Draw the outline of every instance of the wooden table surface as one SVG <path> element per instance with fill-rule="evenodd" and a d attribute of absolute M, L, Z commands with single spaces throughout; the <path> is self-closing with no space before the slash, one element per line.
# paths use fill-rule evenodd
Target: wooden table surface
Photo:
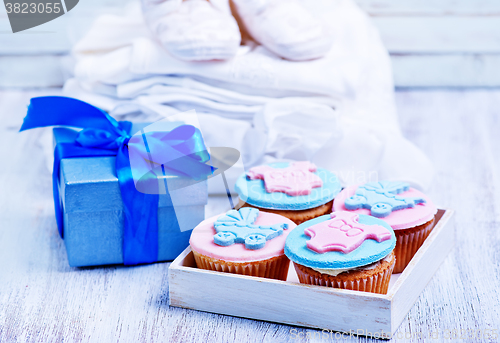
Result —
<path fill-rule="evenodd" d="M 57 89 L 37 92 L 0 91 L 0 342 L 286 342 L 323 342 L 332 340 L 318 338 L 318 330 L 295 328 L 302 335 L 299 339 L 289 331 L 295 327 L 168 307 L 168 262 L 136 267 L 72 268 L 68 266 L 64 244 L 58 235 L 53 213 L 51 178 L 38 142 L 43 130 L 18 133 L 28 99 L 34 95 L 58 93 Z M 400 327 L 393 341 L 420 341 L 416 336 L 438 335 L 439 341 L 444 341 L 444 334 L 458 332 L 457 341 L 498 341 L 494 334 L 500 334 L 500 91 L 407 91 L 396 94 L 404 134 L 426 152 L 436 166 L 435 180 L 428 193 L 439 206 L 456 209 L 455 221 L 457 245 L 430 282 Z M 206 215 L 218 214 L 227 207 L 227 198 L 211 198 Z M 366 342 L 371 339 L 353 337 L 346 340 Z M 460 339 L 461 332 L 466 338 L 473 334 L 478 338 Z M 317 338 L 307 338 L 315 333 Z"/>

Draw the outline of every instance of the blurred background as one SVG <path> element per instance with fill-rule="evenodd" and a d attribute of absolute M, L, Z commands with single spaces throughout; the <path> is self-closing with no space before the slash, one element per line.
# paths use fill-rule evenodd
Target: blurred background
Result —
<path fill-rule="evenodd" d="M 360 7 L 370 15 L 391 55 L 394 73 L 395 84 L 397 88 L 416 88 L 439 87 L 453 88 L 476 87 L 500 87 L 500 0 L 356 0 Z M 12 34 L 4 5 L 0 7 L 0 88 L 22 88 L 61 87 L 72 69 L 71 60 L 68 56 L 72 44 L 82 37 L 97 16 L 106 13 L 121 13 L 129 0 L 82 0 L 74 9 L 58 19 L 24 32 Z"/>

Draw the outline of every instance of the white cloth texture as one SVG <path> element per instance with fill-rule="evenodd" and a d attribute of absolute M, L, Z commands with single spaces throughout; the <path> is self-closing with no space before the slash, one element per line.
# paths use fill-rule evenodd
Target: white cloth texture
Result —
<path fill-rule="evenodd" d="M 143 16 L 151 31 L 155 36 L 171 54 L 180 59 L 191 61 L 221 60 L 233 57 L 236 53 L 241 41 L 241 35 L 235 19 L 227 10 L 221 10 L 210 2 L 206 0 L 191 0 L 187 1 L 177 0 L 165 0 L 161 2 L 154 0 L 142 0 Z"/>
<path fill-rule="evenodd" d="M 326 26 L 333 44 L 326 57 L 310 61 L 294 62 L 283 59 L 256 43 L 248 42 L 240 47 L 236 56 L 228 61 L 188 62 L 174 58 L 166 51 L 147 28 L 140 13 L 140 2 L 132 4 L 124 16 L 105 15 L 97 19 L 87 34 L 74 48 L 76 63 L 74 77 L 67 81 L 64 88 L 65 95 L 81 99 L 110 112 L 116 118 L 140 121 L 155 120 L 170 115 L 173 121 L 180 112 L 195 108 L 207 146 L 224 146 L 236 148 L 243 154 L 237 165 L 226 173 L 231 187 L 240 173 L 257 164 L 291 160 L 308 160 L 337 174 L 344 185 L 388 179 L 405 181 L 422 190 L 429 186 L 433 173 L 432 163 L 416 146 L 403 137 L 396 112 L 390 60 L 377 32 L 366 15 L 350 0 L 301 0 L 302 4 Z M 208 186 L 211 193 L 226 193 L 221 183 Z M 144 108 L 144 113 L 138 115 L 136 104 Z"/>
<path fill-rule="evenodd" d="M 317 20 L 313 15 L 296 0 L 233 0 L 237 14 L 244 29 L 253 39 L 278 55 L 289 60 L 301 61 L 323 57 L 331 48 L 331 38 L 322 22 Z"/>

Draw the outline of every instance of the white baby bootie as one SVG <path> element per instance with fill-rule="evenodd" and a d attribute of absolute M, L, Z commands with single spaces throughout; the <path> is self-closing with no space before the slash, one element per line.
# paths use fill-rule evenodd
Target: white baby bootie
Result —
<path fill-rule="evenodd" d="M 180 59 L 190 61 L 223 60 L 233 57 L 236 53 L 241 41 L 241 35 L 236 21 L 229 11 L 217 6 L 206 0 L 142 0 L 143 12 L 146 22 L 153 33 L 170 53 Z"/>
<path fill-rule="evenodd" d="M 273 52 L 284 58 L 297 61 L 315 59 L 323 56 L 331 49 L 331 40 L 325 29 L 313 15 L 295 0 L 233 0 L 238 14 L 245 27 L 246 31 L 252 36 L 252 38 Z"/>

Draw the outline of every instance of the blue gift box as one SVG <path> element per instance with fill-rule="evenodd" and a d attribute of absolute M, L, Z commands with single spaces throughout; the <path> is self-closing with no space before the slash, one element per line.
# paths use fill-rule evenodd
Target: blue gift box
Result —
<path fill-rule="evenodd" d="M 115 170 L 115 157 L 85 157 L 61 159 L 59 191 L 64 224 L 64 239 L 70 267 L 78 267 L 123 263 L 122 249 L 124 216 L 122 199 L 119 185 Z M 173 186 L 169 196 L 164 194 L 159 196 L 158 222 L 158 261 L 166 261 L 175 259 L 187 246 L 192 229 L 204 219 L 204 211 L 208 196 L 206 181 L 190 184 L 190 180 L 176 176 L 167 176 L 169 186 Z M 54 143 L 74 142 L 78 131 L 66 128 L 54 128 Z M 133 124 L 132 134 L 138 131 L 147 124 Z M 173 129 L 183 123 L 171 123 Z"/>

